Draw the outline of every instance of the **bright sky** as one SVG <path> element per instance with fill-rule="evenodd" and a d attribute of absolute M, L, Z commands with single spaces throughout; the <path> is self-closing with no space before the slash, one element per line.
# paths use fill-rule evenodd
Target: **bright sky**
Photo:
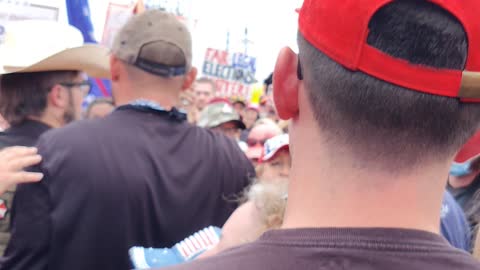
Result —
<path fill-rule="evenodd" d="M 295 9 L 301 6 L 302 0 L 185 0 L 191 3 L 190 8 L 187 12 L 196 24 L 191 22 L 194 47 L 194 65 L 201 69 L 206 48 L 225 49 L 226 43 L 227 31 L 230 30 L 230 52 L 244 51 L 243 43 L 245 27 L 248 27 L 248 37 L 253 43 L 249 45 L 248 54 L 257 57 L 257 79 L 261 81 L 270 74 L 273 69 L 278 51 L 284 46 L 289 46 L 296 50 L 297 15 Z M 97 39 L 101 40 L 109 0 L 90 0 L 91 13 Z M 129 3 L 131 0 L 114 0 L 118 2 Z"/>

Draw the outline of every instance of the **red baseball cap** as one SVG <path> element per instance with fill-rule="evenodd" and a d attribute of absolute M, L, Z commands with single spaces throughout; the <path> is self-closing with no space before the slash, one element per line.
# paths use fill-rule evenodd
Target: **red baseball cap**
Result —
<path fill-rule="evenodd" d="M 216 97 L 212 99 L 207 103 L 210 104 L 223 103 L 227 103 L 228 105 L 232 105 L 232 104 L 229 99 L 224 98 L 220 97 Z"/>
<path fill-rule="evenodd" d="M 473 137 L 468 140 L 466 144 L 464 144 L 462 148 L 457 154 L 454 160 L 457 163 L 462 163 L 476 159 L 480 156 L 480 132 L 477 132 Z"/>
<path fill-rule="evenodd" d="M 369 75 L 396 85 L 417 91 L 435 95 L 458 98 L 466 102 L 480 102 L 480 25 L 479 21 L 480 7 L 480 0 L 428 0 L 447 11 L 460 21 L 467 35 L 469 46 L 469 50 L 465 70 L 440 69 L 421 65 L 416 65 L 409 63 L 405 60 L 393 57 L 369 45 L 367 39 L 369 31 L 368 26 L 371 19 L 376 12 L 383 7 L 393 2 L 392 0 L 305 0 L 299 14 L 299 30 L 307 41 L 332 59 L 346 68 L 355 71 L 360 71 Z"/>

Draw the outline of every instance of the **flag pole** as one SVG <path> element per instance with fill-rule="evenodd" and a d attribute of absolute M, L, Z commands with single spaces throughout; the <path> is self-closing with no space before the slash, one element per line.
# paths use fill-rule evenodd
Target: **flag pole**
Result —
<path fill-rule="evenodd" d="M 134 14 L 138 14 L 144 12 L 145 10 L 145 6 L 143 0 L 137 0 L 137 1 L 134 8 L 133 12 Z"/>

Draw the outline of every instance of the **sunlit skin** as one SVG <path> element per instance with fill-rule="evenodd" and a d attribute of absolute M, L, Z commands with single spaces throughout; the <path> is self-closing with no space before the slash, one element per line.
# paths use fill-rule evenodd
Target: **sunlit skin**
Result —
<path fill-rule="evenodd" d="M 248 109 L 244 111 L 243 116 L 243 121 L 246 126 L 247 130 L 248 129 L 252 128 L 256 121 L 257 121 L 259 113 L 255 110 L 251 109 Z"/>
<path fill-rule="evenodd" d="M 451 187 L 456 188 L 463 188 L 468 186 L 471 185 L 475 178 L 480 172 L 480 170 L 477 170 L 467 175 L 459 177 L 450 175 L 448 181 Z"/>
<path fill-rule="evenodd" d="M 13 147 L 7 147 L 0 151 L 0 195 L 16 184 L 40 181 L 44 176 L 40 173 L 28 172 L 22 171 L 28 167 L 37 164 L 41 161 L 41 157 L 38 153 L 38 149 L 34 148 L 16 146 Z"/>
<path fill-rule="evenodd" d="M 291 158 L 290 153 L 288 149 L 282 149 L 270 160 L 264 163 L 263 164 L 263 173 L 261 177 L 262 181 L 274 181 L 278 179 L 284 179 L 289 177 L 290 170 L 291 166 Z"/>
<path fill-rule="evenodd" d="M 209 83 L 204 83 L 198 82 L 194 84 L 193 88 L 195 95 L 195 102 L 196 106 L 199 111 L 202 111 L 214 96 L 214 91 L 211 84 Z"/>
<path fill-rule="evenodd" d="M 222 235 L 220 241 L 216 246 L 202 254 L 198 259 L 201 259 L 213 256 L 225 250 L 236 246 L 254 241 L 260 236 L 264 229 L 261 220 L 261 214 L 253 202 L 249 201 L 235 210 L 226 222 L 222 229 Z"/>
<path fill-rule="evenodd" d="M 233 104 L 233 107 L 236 112 L 240 115 L 244 115 L 243 114 L 245 108 L 245 105 L 243 103 L 237 102 Z"/>
<path fill-rule="evenodd" d="M 249 147 L 257 146 L 258 145 L 262 147 L 266 141 L 267 140 L 274 137 L 278 135 L 280 135 L 281 131 L 282 130 L 280 130 L 274 126 L 270 125 L 259 125 L 252 129 L 252 130 L 249 134 L 247 141 L 249 145 Z"/>
<path fill-rule="evenodd" d="M 263 147 L 266 141 L 269 139 L 281 134 L 281 130 L 277 127 L 271 125 L 263 124 L 265 125 L 260 125 L 253 128 L 249 134 L 247 142 L 249 149 L 246 154 L 247 156 L 252 162 L 256 166 L 257 164 L 257 160 L 261 155 L 263 151 Z"/>
<path fill-rule="evenodd" d="M 112 104 L 106 103 L 98 103 L 100 104 L 96 104 L 91 108 L 87 117 L 89 119 L 95 119 L 102 118 L 108 115 L 114 110 L 114 106 Z"/>
<path fill-rule="evenodd" d="M 5 130 L 9 128 L 9 123 L 4 119 L 2 115 L 0 115 L 0 131 Z"/>
<path fill-rule="evenodd" d="M 72 112 L 66 112 L 69 113 L 73 113 L 73 120 L 78 120 L 81 118 L 82 112 L 82 104 L 85 97 L 88 93 L 89 92 L 79 87 L 76 86 L 71 88 L 73 101 L 71 102 L 72 108 L 71 107 Z M 88 78 L 86 74 L 82 72 L 71 82 L 76 83 L 81 83 L 87 80 Z"/>

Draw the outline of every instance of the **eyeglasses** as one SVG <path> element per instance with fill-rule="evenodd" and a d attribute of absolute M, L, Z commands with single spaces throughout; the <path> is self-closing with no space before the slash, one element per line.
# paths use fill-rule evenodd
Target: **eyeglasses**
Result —
<path fill-rule="evenodd" d="M 92 86 L 89 81 L 85 81 L 76 83 L 75 82 L 71 83 L 61 83 L 59 84 L 65 87 L 70 89 L 75 88 L 76 88 L 80 89 L 83 93 L 88 94 L 90 91 L 92 87 Z"/>

